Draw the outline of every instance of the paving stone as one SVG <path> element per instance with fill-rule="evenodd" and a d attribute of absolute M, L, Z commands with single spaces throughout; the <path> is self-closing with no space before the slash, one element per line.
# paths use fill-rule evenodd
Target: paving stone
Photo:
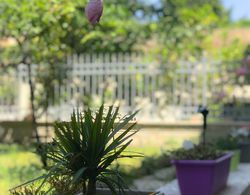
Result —
<path fill-rule="evenodd" d="M 175 169 L 173 167 L 169 168 L 163 169 L 156 171 L 154 175 L 155 179 L 163 181 L 169 180 L 174 178 L 175 174 Z"/>
<path fill-rule="evenodd" d="M 167 182 L 165 181 L 159 180 L 157 179 L 153 176 L 147 176 L 145 177 L 144 177 L 140 179 L 138 179 L 134 181 L 134 185 L 133 185 L 136 189 L 140 190 L 149 191 L 153 191 L 157 188 L 161 187 L 162 186 Z"/>
<path fill-rule="evenodd" d="M 175 174 L 175 169 L 171 167 L 172 168 L 166 168 L 158 170 L 153 174 L 152 175 L 143 177 L 134 181 L 133 186 L 134 187 L 139 190 L 146 190 L 153 191 L 158 188 L 162 186 L 168 181 L 172 180 L 174 178 Z"/>

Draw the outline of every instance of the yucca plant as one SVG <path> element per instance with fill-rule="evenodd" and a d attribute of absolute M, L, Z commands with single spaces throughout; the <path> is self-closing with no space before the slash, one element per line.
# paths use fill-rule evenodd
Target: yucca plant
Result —
<path fill-rule="evenodd" d="M 111 164 L 119 158 L 133 157 L 137 157 L 142 155 L 125 152 L 125 150 L 132 141 L 131 136 L 135 134 L 138 130 L 134 130 L 136 123 L 134 122 L 130 123 L 134 118 L 137 112 L 120 118 L 119 112 L 119 108 L 115 108 L 111 106 L 105 111 L 103 104 L 96 113 L 89 109 L 82 112 L 77 111 L 72 114 L 70 122 L 57 122 L 55 125 L 55 133 L 56 137 L 51 148 L 48 153 L 48 159 L 51 159 L 54 165 L 45 177 L 45 179 L 55 176 L 68 176 L 72 179 L 72 183 L 78 186 L 82 185 L 83 194 L 92 195 L 96 195 L 96 183 L 99 182 L 103 183 L 115 194 L 122 194 L 125 186 L 121 176 L 118 171 L 112 169 Z"/>

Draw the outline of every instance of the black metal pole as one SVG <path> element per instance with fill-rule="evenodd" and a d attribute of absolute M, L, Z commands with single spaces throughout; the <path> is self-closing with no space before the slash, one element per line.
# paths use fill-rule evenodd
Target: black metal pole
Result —
<path fill-rule="evenodd" d="M 204 147 L 206 143 L 206 137 L 207 121 L 207 116 L 209 112 L 209 110 L 205 107 L 199 106 L 198 112 L 202 114 L 203 118 L 203 124 L 202 139 L 202 143 Z"/>
<path fill-rule="evenodd" d="M 204 115 L 203 118 L 203 146 L 205 146 L 206 142 L 206 136 L 207 122 L 207 115 Z"/>

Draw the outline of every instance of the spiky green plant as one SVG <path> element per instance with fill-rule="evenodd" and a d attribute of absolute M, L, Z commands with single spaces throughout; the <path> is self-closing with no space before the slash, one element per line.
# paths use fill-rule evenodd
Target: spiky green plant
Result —
<path fill-rule="evenodd" d="M 72 179 L 72 183 L 77 185 L 81 184 L 82 186 L 83 194 L 92 195 L 96 195 L 96 182 L 102 182 L 115 194 L 122 194 L 125 186 L 121 176 L 116 170 L 111 169 L 111 164 L 119 158 L 134 157 L 142 156 L 140 154 L 128 153 L 124 151 L 132 141 L 131 137 L 139 130 L 134 130 L 136 123 L 130 123 L 134 118 L 137 112 L 120 118 L 119 112 L 119 108 L 110 107 L 105 111 L 103 104 L 96 113 L 89 109 L 83 112 L 73 112 L 70 122 L 57 122 L 55 125 L 55 133 L 56 137 L 52 146 L 48 153 L 48 158 L 52 161 L 54 165 L 50 170 L 48 174 L 44 176 L 44 182 L 50 178 L 56 176 L 68 176 Z"/>

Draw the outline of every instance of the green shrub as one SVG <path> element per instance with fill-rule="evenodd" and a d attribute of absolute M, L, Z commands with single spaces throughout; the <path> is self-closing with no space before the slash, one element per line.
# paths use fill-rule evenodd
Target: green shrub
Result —
<path fill-rule="evenodd" d="M 217 141 L 216 145 L 218 149 L 223 150 L 233 150 L 238 149 L 239 145 L 238 147 L 239 142 L 238 144 L 239 141 L 237 137 L 234 137 L 230 135 L 229 135 L 225 137 L 220 137 Z"/>
<path fill-rule="evenodd" d="M 172 152 L 171 157 L 174 160 L 214 160 L 218 158 L 223 155 L 223 152 L 219 150 L 213 145 L 208 144 L 204 145 L 203 145 L 199 144 L 201 145 L 196 145 L 191 149 L 187 150 L 183 148 L 177 150 Z"/>

